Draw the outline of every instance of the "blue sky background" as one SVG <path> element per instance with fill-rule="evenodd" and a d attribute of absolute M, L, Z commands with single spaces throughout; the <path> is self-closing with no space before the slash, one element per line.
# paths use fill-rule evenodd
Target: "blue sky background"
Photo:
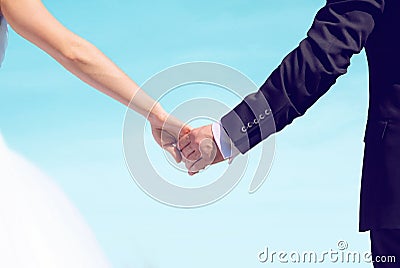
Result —
<path fill-rule="evenodd" d="M 363 251 L 369 250 L 368 235 L 358 233 L 358 203 L 363 145 L 362 139 L 366 117 L 368 95 L 367 67 L 364 52 L 354 57 L 348 73 L 304 116 L 278 134 L 275 161 L 268 179 L 258 192 L 252 195 L 247 194 L 249 180 L 242 181 L 232 193 L 214 205 L 192 210 L 177 209 L 160 204 L 143 193 L 132 180 L 125 165 L 122 147 L 122 129 L 125 107 L 90 88 L 68 73 L 46 54 L 10 31 L 9 47 L 0 75 L 0 115 L 1 131 L 9 145 L 35 163 L 58 183 L 82 213 L 94 231 L 108 258 L 117 267 L 261 267 L 271 265 L 257 262 L 256 254 L 266 246 L 273 250 L 309 250 L 322 251 L 336 248 L 337 241 L 343 239 L 349 242 L 349 249 Z M 296 47 L 306 33 L 317 10 L 324 5 L 325 1 L 166 1 L 89 0 L 85 1 L 46 1 L 45 4 L 54 15 L 73 31 L 91 41 L 140 84 L 158 72 L 172 65 L 192 61 L 215 61 L 234 67 L 248 76 L 260 86 L 286 54 Z M 339 265 L 326 263 L 322 267 L 336 267 Z M 276 267 L 286 267 L 294 264 L 272 265 Z"/>

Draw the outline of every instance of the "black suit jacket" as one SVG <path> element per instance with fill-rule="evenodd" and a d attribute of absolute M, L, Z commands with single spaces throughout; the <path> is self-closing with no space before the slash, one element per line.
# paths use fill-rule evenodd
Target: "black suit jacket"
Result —
<path fill-rule="evenodd" d="M 369 65 L 370 83 L 370 98 L 368 120 L 365 136 L 365 147 L 362 180 L 360 215 L 360 231 L 381 228 L 400 228 L 400 0 L 328 0 L 326 4 L 317 14 L 306 38 L 288 55 L 266 81 L 259 91 L 246 97 L 241 103 L 221 119 L 222 125 L 238 149 L 244 153 L 273 133 L 282 129 L 296 118 L 304 114 L 308 108 L 318 100 L 335 82 L 338 77 L 346 73 L 352 55 L 357 54 L 365 47 Z M 275 125 L 271 129 L 271 122 Z"/>

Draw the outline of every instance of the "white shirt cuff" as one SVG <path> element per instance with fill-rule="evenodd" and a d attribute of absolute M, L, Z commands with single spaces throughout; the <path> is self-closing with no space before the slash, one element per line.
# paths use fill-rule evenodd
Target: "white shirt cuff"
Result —
<path fill-rule="evenodd" d="M 229 159 L 229 165 L 237 155 L 241 152 L 236 148 L 226 132 L 220 123 L 213 123 L 212 126 L 212 132 L 217 145 L 224 159 Z"/>

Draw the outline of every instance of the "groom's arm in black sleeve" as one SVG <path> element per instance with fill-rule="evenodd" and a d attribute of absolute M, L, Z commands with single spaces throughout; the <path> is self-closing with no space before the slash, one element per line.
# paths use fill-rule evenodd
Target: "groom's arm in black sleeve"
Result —
<path fill-rule="evenodd" d="M 237 106 L 221 119 L 222 126 L 240 152 L 244 153 L 276 131 L 279 131 L 292 122 L 295 118 L 300 116 L 326 92 L 336 81 L 339 76 L 346 73 L 352 55 L 359 53 L 365 45 L 368 38 L 384 10 L 385 0 L 328 0 L 326 5 L 317 13 L 312 26 L 307 34 L 307 38 L 302 41 L 297 48 L 287 55 L 280 65 L 270 76 L 257 92 L 249 95 Z M 273 128 L 271 122 L 276 122 Z"/>

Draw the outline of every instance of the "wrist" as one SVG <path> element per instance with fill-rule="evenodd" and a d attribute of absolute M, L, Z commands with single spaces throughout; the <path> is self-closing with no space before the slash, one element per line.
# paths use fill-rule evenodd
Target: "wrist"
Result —
<path fill-rule="evenodd" d="M 219 138 L 214 136 L 213 128 L 213 124 L 212 124 L 208 126 L 210 127 L 210 133 L 214 143 L 216 147 L 216 154 L 213 162 L 214 163 L 212 164 L 221 162 L 225 160 L 224 157 L 221 152 L 221 148 L 220 148 L 219 144 L 216 139 L 218 139 Z"/>
<path fill-rule="evenodd" d="M 225 159 L 221 152 L 219 147 L 217 145 L 216 148 L 216 154 L 214 159 L 212 163 L 214 164 L 217 163 L 224 161 Z M 214 144 L 217 144 L 215 139 L 213 137 Z"/>
<path fill-rule="evenodd" d="M 162 108 L 161 104 L 157 103 L 153 106 L 153 107 L 148 115 L 148 117 L 147 119 L 151 122 L 149 123 L 164 122 L 166 121 L 168 117 L 168 113 Z"/>
<path fill-rule="evenodd" d="M 214 137 L 214 140 L 220 152 L 223 159 L 229 159 L 229 163 L 231 163 L 234 158 L 240 153 L 238 149 L 235 146 L 223 127 L 220 122 L 216 123 L 215 121 L 212 125 L 212 133 Z"/>

